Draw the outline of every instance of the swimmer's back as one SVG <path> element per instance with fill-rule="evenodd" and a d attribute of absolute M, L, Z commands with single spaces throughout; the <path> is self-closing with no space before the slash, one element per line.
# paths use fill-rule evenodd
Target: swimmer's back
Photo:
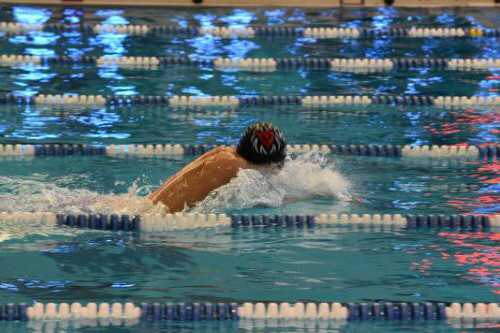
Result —
<path fill-rule="evenodd" d="M 234 148 L 224 147 L 218 147 L 206 153 L 186 166 L 173 176 L 165 183 L 148 197 L 155 203 L 162 202 L 167 208 L 170 213 L 180 212 L 186 207 L 192 207 L 198 202 L 204 199 L 212 191 L 230 182 L 238 173 L 240 169 L 254 168 L 256 166 L 239 156 Z"/>

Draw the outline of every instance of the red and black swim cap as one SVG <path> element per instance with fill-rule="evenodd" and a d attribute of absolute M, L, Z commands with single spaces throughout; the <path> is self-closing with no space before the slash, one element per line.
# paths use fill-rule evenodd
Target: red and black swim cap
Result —
<path fill-rule="evenodd" d="M 286 142 L 281 131 L 270 123 L 256 123 L 248 127 L 239 142 L 237 149 L 238 154 L 250 162 L 256 164 L 282 163 L 286 156 Z"/>

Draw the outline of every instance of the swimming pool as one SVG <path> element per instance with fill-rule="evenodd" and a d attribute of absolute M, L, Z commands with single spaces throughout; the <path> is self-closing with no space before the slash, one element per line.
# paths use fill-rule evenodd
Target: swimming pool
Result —
<path fill-rule="evenodd" d="M 398 99 L 407 96 L 499 97 L 500 79 L 498 68 L 462 71 L 416 63 L 409 67 L 366 73 L 328 67 L 251 70 L 179 63 L 156 68 L 105 66 L 86 61 L 49 61 L 38 64 L 3 64 L 0 68 L 0 143 L 7 145 L 76 144 L 106 147 L 107 155 L 44 156 L 9 153 L 5 145 L 0 152 L 0 212 L 50 212 L 60 214 L 141 214 L 157 213 L 141 198 L 194 158 L 191 154 L 109 154 L 111 145 L 235 145 L 245 127 L 258 120 L 277 123 L 291 145 L 334 145 L 347 150 L 341 154 L 294 153 L 278 177 L 248 171 L 222 191 L 204 201 L 193 212 L 221 214 L 315 215 L 318 223 L 320 214 L 446 214 L 479 214 L 493 217 L 500 209 L 498 157 L 369 156 L 369 145 L 390 146 L 461 145 L 497 147 L 499 135 L 498 102 L 471 103 L 462 106 Z M 472 230 L 457 228 L 407 228 L 344 223 L 311 227 L 220 227 L 138 233 L 86 230 L 58 226 L 24 218 L 6 218 L 0 227 L 0 303 L 106 303 L 205 302 L 217 303 L 274 302 L 391 302 L 498 303 L 499 287 L 498 229 Z M 183 57 L 213 61 L 218 58 L 350 58 L 389 59 L 428 58 L 499 59 L 499 39 L 494 37 L 385 37 L 315 39 L 297 35 L 221 38 L 195 32 L 132 36 L 118 33 L 95 33 L 76 24 L 98 24 L 194 27 L 313 27 L 330 26 L 361 29 L 462 28 L 498 29 L 498 9 L 402 9 L 386 8 L 318 10 L 310 9 L 126 9 L 35 7 L 1 7 L 0 21 L 49 25 L 54 23 L 75 24 L 60 31 L 47 28 L 37 32 L 0 34 L 0 54 L 32 55 L 47 59 L 57 56 L 80 57 L 84 56 Z M 92 320 L 0 321 L 2 332 L 41 331 L 93 332 L 208 331 L 232 330 L 273 332 L 332 331 L 352 332 L 393 331 L 466 331 L 499 329 L 496 321 L 386 320 L 250 320 L 209 322 Z M 175 96 L 232 96 L 241 100 L 250 96 L 284 96 L 269 100 L 251 99 L 234 107 L 216 105 L 174 107 Z M 107 100 L 101 105 L 56 102 L 44 104 L 32 96 L 42 95 L 103 95 Z M 306 105 L 305 96 L 367 96 L 378 103 L 337 103 Z M 168 97 L 168 101 L 146 103 L 149 95 Z M 356 154 L 345 147 L 358 144 Z M 397 99 L 381 101 L 379 96 L 392 96 Z M 5 307 L 0 317 L 9 317 Z"/>

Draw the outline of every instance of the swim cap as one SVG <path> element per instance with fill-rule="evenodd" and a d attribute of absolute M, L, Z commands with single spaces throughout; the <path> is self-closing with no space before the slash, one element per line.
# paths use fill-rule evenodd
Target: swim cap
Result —
<path fill-rule="evenodd" d="M 270 123 L 257 123 L 248 127 L 239 142 L 237 149 L 238 154 L 250 162 L 256 164 L 266 164 L 282 162 L 286 156 L 286 142 L 281 131 Z"/>

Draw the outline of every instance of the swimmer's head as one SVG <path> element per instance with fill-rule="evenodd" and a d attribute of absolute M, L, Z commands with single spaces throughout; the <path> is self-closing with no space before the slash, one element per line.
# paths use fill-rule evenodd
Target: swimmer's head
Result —
<path fill-rule="evenodd" d="M 270 123 L 256 123 L 248 127 L 239 142 L 237 149 L 237 153 L 242 157 L 248 161 L 255 164 L 262 164 L 283 163 L 286 156 L 286 142 L 281 131 Z"/>

